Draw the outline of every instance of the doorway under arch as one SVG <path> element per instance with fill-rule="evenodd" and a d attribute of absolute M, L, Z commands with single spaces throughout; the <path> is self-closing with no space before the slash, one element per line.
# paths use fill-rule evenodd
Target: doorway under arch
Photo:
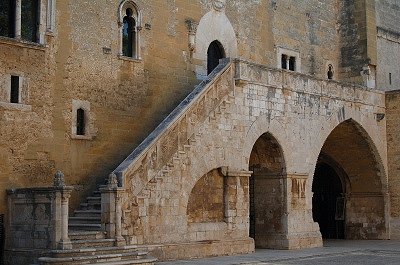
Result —
<path fill-rule="evenodd" d="M 344 222 L 345 218 L 344 211 L 344 199 L 345 190 L 342 179 L 332 166 L 325 162 L 319 162 L 316 167 L 312 186 L 313 196 L 312 200 L 313 206 L 313 220 L 319 224 L 321 234 L 323 239 L 344 239 Z"/>
<path fill-rule="evenodd" d="M 207 52 L 207 74 L 209 74 L 218 66 L 219 62 L 219 60 L 226 57 L 224 48 L 222 44 L 217 40 L 214 40 L 209 46 Z"/>
<path fill-rule="evenodd" d="M 249 232 L 249 236 L 254 238 L 256 248 L 281 248 L 279 241 L 284 237 L 285 231 L 284 219 L 285 217 L 286 203 L 284 177 L 286 173 L 285 163 L 283 153 L 281 147 L 275 138 L 269 133 L 265 133 L 254 144 L 250 157 L 249 164 L 249 169 L 254 172 L 250 178 L 249 186 L 250 200 L 250 210 L 249 217 L 250 221 Z"/>
<path fill-rule="evenodd" d="M 385 172 L 376 149 L 372 141 L 365 130 L 357 123 L 351 119 L 341 123 L 330 133 L 321 150 L 316 167 L 312 185 L 313 197 L 313 219 L 320 224 L 320 232 L 324 238 L 367 239 L 385 239 L 388 235 L 385 203 L 386 203 L 384 178 Z"/>

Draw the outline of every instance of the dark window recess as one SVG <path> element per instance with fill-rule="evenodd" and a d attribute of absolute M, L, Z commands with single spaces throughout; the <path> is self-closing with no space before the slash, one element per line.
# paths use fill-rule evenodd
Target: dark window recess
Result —
<path fill-rule="evenodd" d="M 5 237 L 5 231 L 4 218 L 4 214 L 0 214 L 0 265 L 4 265 L 4 255 Z"/>
<path fill-rule="evenodd" d="M 333 66 L 331 65 L 329 65 L 328 68 L 327 76 L 329 80 L 333 79 Z"/>
<path fill-rule="evenodd" d="M 11 38 L 15 36 L 14 34 L 15 30 L 15 0 L 3 0 L 1 1 L 0 2 L 0 36 L 11 37 Z"/>
<path fill-rule="evenodd" d="M 392 85 L 392 75 L 393 74 L 389 73 L 389 84 Z"/>
<path fill-rule="evenodd" d="M 136 55 L 134 54 L 136 42 L 135 43 L 136 35 L 135 29 L 136 25 L 136 20 L 132 17 L 133 11 L 129 7 L 126 11 L 126 15 L 123 20 L 123 37 L 122 35 L 123 41 L 122 39 L 123 45 L 123 55 L 129 57 L 135 57 Z"/>
<path fill-rule="evenodd" d="M 10 98 L 10 102 L 13 103 L 19 103 L 19 99 L 20 89 L 19 85 L 20 81 L 19 80 L 19 76 L 11 76 L 11 85 Z"/>
<path fill-rule="evenodd" d="M 281 59 L 281 68 L 283 69 L 287 69 L 287 55 L 282 54 Z"/>
<path fill-rule="evenodd" d="M 294 71 L 295 71 L 296 65 L 296 58 L 294 57 L 290 57 L 289 60 L 289 70 Z"/>
<path fill-rule="evenodd" d="M 219 41 L 215 40 L 210 44 L 210 45 L 207 52 L 207 74 L 210 74 L 219 64 L 219 60 L 223 58 L 225 58 L 225 51 L 222 45 Z"/>
<path fill-rule="evenodd" d="M 85 135 L 85 111 L 81 108 L 77 110 L 77 130 L 76 134 L 79 135 Z"/>
<path fill-rule="evenodd" d="M 38 40 L 37 31 L 38 33 L 39 15 L 39 0 L 23 0 L 21 3 L 21 38 L 28 41 L 37 42 Z"/>

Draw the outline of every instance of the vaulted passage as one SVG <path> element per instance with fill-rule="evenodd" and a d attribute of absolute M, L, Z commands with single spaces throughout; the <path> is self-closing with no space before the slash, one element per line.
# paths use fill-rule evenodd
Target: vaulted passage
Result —
<path fill-rule="evenodd" d="M 207 74 L 209 74 L 218 66 L 219 62 L 220 59 L 225 58 L 225 53 L 224 49 L 222 45 L 219 41 L 215 40 L 210 44 L 210 45 L 207 52 Z"/>
<path fill-rule="evenodd" d="M 253 148 L 250 158 L 250 170 L 254 172 L 250 180 L 250 229 L 249 234 L 255 241 L 256 248 L 273 248 L 277 247 L 278 241 L 284 233 L 284 228 L 283 221 L 285 209 L 285 195 L 284 184 L 285 164 L 281 147 L 274 137 L 270 133 L 265 133 L 256 142 Z"/>
<path fill-rule="evenodd" d="M 324 238 L 370 239 L 382 239 L 386 237 L 387 227 L 385 220 L 385 194 L 381 180 L 384 179 L 384 170 L 374 145 L 363 128 L 352 120 L 348 120 L 338 125 L 331 133 L 323 145 L 316 167 L 312 186 L 313 196 L 313 220 L 319 223 L 321 233 Z"/>
<path fill-rule="evenodd" d="M 323 239 L 344 239 L 344 191 L 341 179 L 334 169 L 328 164 L 320 161 L 317 165 L 312 188 L 313 194 L 313 218 L 315 222 L 318 222 Z"/>

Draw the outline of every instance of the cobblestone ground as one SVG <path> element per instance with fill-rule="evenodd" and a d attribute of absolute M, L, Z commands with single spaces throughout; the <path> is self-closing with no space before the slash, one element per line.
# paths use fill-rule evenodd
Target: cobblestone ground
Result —
<path fill-rule="evenodd" d="M 185 265 L 189 264 L 198 265 L 208 265 L 212 264 L 225 265 L 281 265 L 297 264 L 312 265 L 316 264 L 321 265 L 341 264 L 358 265 L 392 265 L 396 264 L 400 265 L 400 241 L 341 241 L 326 241 L 323 248 L 308 249 L 291 251 L 271 250 L 258 250 L 254 253 L 249 255 L 236 256 L 213 258 L 197 260 L 193 260 L 166 262 L 161 262 L 157 265 Z"/>

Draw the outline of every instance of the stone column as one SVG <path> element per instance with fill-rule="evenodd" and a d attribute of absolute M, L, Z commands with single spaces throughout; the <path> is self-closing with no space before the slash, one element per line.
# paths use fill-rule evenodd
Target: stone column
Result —
<path fill-rule="evenodd" d="M 319 225 L 313 221 L 312 212 L 312 197 L 311 184 L 307 182 L 310 179 L 307 173 L 302 174 L 296 173 L 288 173 L 285 179 L 286 183 L 287 211 L 287 221 L 286 242 L 282 242 L 282 248 L 287 249 L 297 249 L 315 247 L 322 247 L 322 238 L 319 229 Z"/>
<path fill-rule="evenodd" d="M 21 1 L 23 0 L 16 0 L 16 4 L 15 19 L 14 24 L 15 22 L 15 38 L 17 39 L 21 39 Z"/>
<path fill-rule="evenodd" d="M 61 171 L 57 171 L 54 178 L 54 186 L 56 190 L 56 197 L 61 198 L 57 202 L 56 208 L 58 208 L 57 212 L 60 212 L 60 226 L 56 226 L 56 234 L 60 235 L 61 238 L 58 241 L 58 249 L 72 249 L 72 245 L 68 235 L 68 220 L 69 216 L 68 212 L 69 204 L 69 199 L 71 195 L 72 189 L 73 188 L 65 186 L 64 176 Z"/>
<path fill-rule="evenodd" d="M 249 179 L 253 171 L 237 170 L 225 167 L 220 169 L 222 173 L 225 177 L 224 182 L 224 194 L 225 216 L 226 221 L 230 230 L 235 230 L 235 233 L 241 237 L 247 237 L 249 228 L 248 226 L 249 208 Z"/>
<path fill-rule="evenodd" d="M 125 245 L 125 241 L 122 235 L 122 200 L 124 189 L 118 187 L 118 183 L 116 175 L 113 173 L 109 175 L 107 187 L 100 189 L 101 193 L 101 212 L 102 223 L 107 233 L 107 238 L 114 239 L 117 241 L 114 243 L 118 246 Z"/>

